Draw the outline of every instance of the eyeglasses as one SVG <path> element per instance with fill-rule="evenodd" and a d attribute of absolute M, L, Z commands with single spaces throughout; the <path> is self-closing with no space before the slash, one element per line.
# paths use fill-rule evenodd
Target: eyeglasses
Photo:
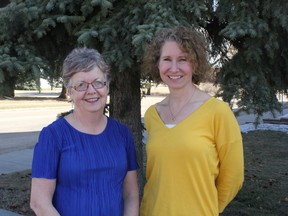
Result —
<path fill-rule="evenodd" d="M 90 84 L 91 84 L 94 89 L 99 89 L 104 87 L 108 83 L 100 81 L 96 80 L 92 81 L 94 82 L 89 83 L 83 82 L 80 83 L 73 87 L 76 91 L 80 92 L 83 91 L 87 91 L 87 88 L 88 90 Z"/>

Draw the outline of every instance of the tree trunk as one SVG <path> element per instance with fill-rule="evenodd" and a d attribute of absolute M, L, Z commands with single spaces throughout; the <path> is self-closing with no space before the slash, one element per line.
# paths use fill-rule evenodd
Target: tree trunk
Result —
<path fill-rule="evenodd" d="M 66 91 L 67 93 L 67 91 L 65 87 L 63 86 L 65 85 L 62 85 L 62 89 L 60 94 L 58 98 L 61 99 L 67 99 Z"/>
<path fill-rule="evenodd" d="M 151 95 L 151 87 L 148 87 L 147 90 L 146 95 Z"/>
<path fill-rule="evenodd" d="M 131 70 L 129 71 L 121 72 L 116 74 L 110 86 L 110 106 L 109 108 L 110 116 L 115 119 L 128 126 L 132 132 L 134 137 L 137 156 L 139 167 L 140 165 L 140 170 L 138 170 L 138 178 L 140 190 L 140 197 L 142 197 L 143 192 L 144 180 L 143 155 L 142 132 L 141 114 L 141 110 L 140 83 L 140 77 L 139 70 Z"/>
<path fill-rule="evenodd" d="M 14 91 L 16 82 L 16 77 L 12 77 L 6 76 L 5 75 L 4 80 L 1 84 L 0 82 L 0 98 L 8 97 L 10 98 L 14 98 L 15 96 L 15 95 Z"/>

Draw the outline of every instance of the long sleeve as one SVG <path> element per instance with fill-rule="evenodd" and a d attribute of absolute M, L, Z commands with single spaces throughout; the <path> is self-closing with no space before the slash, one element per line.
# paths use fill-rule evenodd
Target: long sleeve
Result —
<path fill-rule="evenodd" d="M 219 110 L 214 122 L 215 128 L 215 139 L 218 153 L 219 157 L 219 174 L 216 180 L 216 185 L 218 193 L 218 205 L 220 214 L 228 204 L 236 195 L 239 191 L 242 186 L 244 179 L 244 166 L 243 149 L 242 138 L 238 123 L 234 115 L 228 106 L 224 106 Z"/>

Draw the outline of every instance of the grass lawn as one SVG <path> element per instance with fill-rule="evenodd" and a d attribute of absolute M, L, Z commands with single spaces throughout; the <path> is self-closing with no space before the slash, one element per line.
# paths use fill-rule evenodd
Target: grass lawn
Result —
<path fill-rule="evenodd" d="M 281 216 L 288 215 L 288 135 L 282 132 L 272 131 L 254 131 L 243 134 L 245 161 L 245 182 L 241 191 L 224 212 L 221 216 Z M 4 175 L 0 175 L 0 207 L 9 210 L 25 215 L 29 216 L 33 214 L 29 207 L 30 185 L 30 180 L 31 170 Z"/>
<path fill-rule="evenodd" d="M 245 181 L 242 189 L 237 196 L 221 216 L 281 216 L 288 215 L 288 139 L 288 135 L 282 132 L 272 131 L 255 131 L 243 134 L 245 161 Z"/>

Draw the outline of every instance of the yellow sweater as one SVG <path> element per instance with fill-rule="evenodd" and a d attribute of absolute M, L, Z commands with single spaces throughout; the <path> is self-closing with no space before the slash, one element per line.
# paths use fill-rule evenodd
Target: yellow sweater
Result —
<path fill-rule="evenodd" d="M 140 213 L 141 216 L 215 216 L 222 212 L 229 202 L 234 198 L 241 187 L 244 179 L 244 168 L 242 138 L 238 124 L 234 115 L 227 104 L 214 98 L 210 98 L 199 108 L 184 120 L 172 128 L 167 128 L 160 118 L 156 110 L 154 105 L 149 108 L 145 115 L 145 121 L 148 138 L 148 142 L 146 147 L 147 153 L 146 183 Z"/>

